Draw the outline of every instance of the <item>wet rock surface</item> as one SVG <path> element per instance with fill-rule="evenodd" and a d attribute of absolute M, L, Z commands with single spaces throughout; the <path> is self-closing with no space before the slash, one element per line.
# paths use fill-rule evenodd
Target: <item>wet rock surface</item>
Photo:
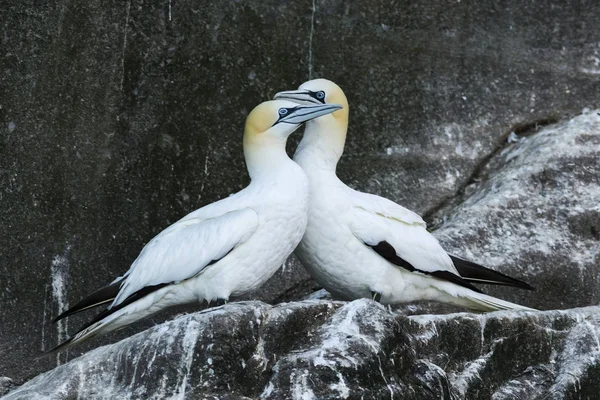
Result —
<path fill-rule="evenodd" d="M 59 1 L 42 6 L 20 2 L 2 2 L 0 85 L 0 232 L 0 377 L 11 377 L 0 388 L 15 387 L 68 357 L 36 358 L 84 322 L 86 315 L 52 326 L 48 321 L 75 301 L 125 272 L 147 240 L 189 211 L 241 189 L 247 182 L 241 147 L 243 120 L 252 107 L 282 89 L 292 88 L 311 77 L 327 77 L 344 87 L 352 107 L 347 150 L 339 167 L 339 175 L 354 187 L 385 196 L 429 217 L 437 227 L 445 216 L 447 223 L 435 233 L 450 251 L 529 280 L 539 288 L 534 294 L 496 289 L 487 292 L 542 309 L 598 304 L 598 256 L 593 244 L 598 242 L 598 165 L 593 153 L 599 144 L 597 131 L 583 127 L 583 135 L 569 130 L 568 141 L 561 144 L 560 133 L 538 142 L 534 135 L 521 142 L 505 146 L 510 133 L 533 135 L 535 125 L 563 121 L 560 130 L 568 129 L 567 118 L 599 105 L 600 3 L 590 2 L 576 6 L 541 1 L 496 3 L 471 1 L 410 3 L 378 0 L 368 2 L 311 0 L 292 2 L 254 1 L 219 3 L 125 1 L 117 3 Z M 262 290 L 247 297 L 273 303 L 299 299 L 319 288 L 292 258 Z M 110 343 L 161 322 L 172 315 L 166 313 L 74 350 L 70 358 L 101 344 Z M 421 305 L 406 309 L 411 313 L 441 310 Z"/>
<path fill-rule="evenodd" d="M 198 399 L 218 398 L 239 399 L 384 399 L 388 398 L 425 399 L 454 398 L 535 399 L 594 398 L 600 390 L 600 308 L 592 307 L 562 311 L 532 312 L 499 312 L 482 315 L 464 314 L 405 316 L 369 300 L 359 300 L 349 303 L 311 300 L 272 306 L 259 302 L 240 302 L 204 312 L 184 315 L 114 344 L 101 347 L 35 378 L 7 395 L 4 399 L 69 398 L 175 398 Z"/>

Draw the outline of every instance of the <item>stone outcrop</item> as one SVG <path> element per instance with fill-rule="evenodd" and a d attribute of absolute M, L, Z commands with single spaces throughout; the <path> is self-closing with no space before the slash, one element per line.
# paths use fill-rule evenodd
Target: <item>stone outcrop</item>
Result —
<path fill-rule="evenodd" d="M 600 307 L 592 307 L 540 312 L 500 312 L 483 315 L 447 313 L 456 309 L 426 303 L 396 307 L 395 311 L 368 300 L 345 303 L 328 300 L 307 300 L 271 306 L 261 302 L 242 302 L 181 316 L 114 344 L 93 350 L 36 378 L 9 393 L 6 399 L 51 398 L 252 398 L 275 399 L 394 398 L 421 399 L 450 398 L 535 399 L 594 398 L 600 390 Z M 539 289 L 535 292 L 488 290 L 531 306 L 561 308 L 598 303 L 596 287 L 600 272 L 597 264 L 599 169 L 600 111 L 588 111 L 568 121 L 551 125 L 502 149 L 482 170 L 475 183 L 465 188 L 462 197 L 440 209 L 436 214 L 444 223 L 435 233 L 450 250 L 477 260 L 477 254 L 485 255 L 488 264 L 513 275 L 523 276 Z M 14 387 L 14 383 L 4 379 L 4 392 Z M 316 299 L 328 296 L 321 292 L 308 296 Z"/>
<path fill-rule="evenodd" d="M 521 277 L 535 286 L 537 290 L 532 293 L 507 289 L 488 289 L 489 293 L 539 309 L 559 309 L 577 307 L 600 303 L 600 144 L 600 110 L 587 110 L 581 115 L 561 123 L 550 125 L 528 136 L 515 137 L 519 142 L 508 143 L 485 167 L 454 201 L 436 214 L 437 221 L 447 221 L 434 233 L 448 251 L 517 277 Z"/>
<path fill-rule="evenodd" d="M 258 302 L 234 303 L 204 312 L 184 315 L 114 344 L 98 348 L 27 383 L 6 396 L 5 400 L 45 398 L 130 399 L 165 398 L 210 399 L 417 399 L 459 398 L 534 399 L 595 398 L 600 390 L 600 308 L 592 307 L 562 311 L 532 312 L 499 312 L 482 315 L 464 314 L 405 316 L 369 300 L 359 300 L 349 303 L 310 300 L 273 306 Z"/>

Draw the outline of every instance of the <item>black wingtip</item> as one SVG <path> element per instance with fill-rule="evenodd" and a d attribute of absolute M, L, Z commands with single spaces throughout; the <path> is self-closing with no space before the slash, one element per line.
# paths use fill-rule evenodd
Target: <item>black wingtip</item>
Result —
<path fill-rule="evenodd" d="M 105 304 L 113 300 L 116 296 L 120 288 L 121 280 L 113 282 L 109 285 L 97 290 L 77 303 L 72 307 L 59 315 L 52 320 L 52 324 L 58 321 L 75 314 L 100 305 Z"/>
<path fill-rule="evenodd" d="M 531 291 L 536 291 L 536 288 L 523 281 L 517 280 L 522 285 L 517 287 L 521 287 L 523 289 Z"/>
<path fill-rule="evenodd" d="M 391 244 L 386 241 L 382 241 L 375 245 L 366 245 L 370 247 L 381 256 L 393 264 L 412 272 L 414 272 L 432 276 L 437 278 L 448 281 L 479 293 L 484 293 L 461 276 L 459 276 L 449 271 L 437 270 L 439 271 L 424 271 L 417 269 L 411 264 L 402 258 L 397 254 L 395 249 Z"/>
<path fill-rule="evenodd" d="M 70 309 L 62 313 L 56 317 L 52 320 L 52 324 L 53 324 L 67 317 L 76 313 L 77 312 L 72 310 L 74 309 Z"/>
<path fill-rule="evenodd" d="M 509 276 L 502 273 L 456 256 L 450 255 L 451 258 L 457 270 L 464 280 L 477 284 L 486 284 L 508 286 L 526 290 L 535 291 L 535 288 L 523 281 Z"/>
<path fill-rule="evenodd" d="M 74 335 L 63 342 L 59 344 L 53 348 L 45 352 L 43 356 L 42 357 L 48 356 L 60 352 L 60 351 L 65 349 L 71 345 L 74 337 Z"/>
<path fill-rule="evenodd" d="M 449 271 L 435 271 L 428 273 L 428 274 L 439 279 L 445 280 L 466 288 L 471 290 L 475 292 L 483 294 L 483 291 L 478 288 L 474 286 L 468 281 L 462 277 L 455 274 Z"/>

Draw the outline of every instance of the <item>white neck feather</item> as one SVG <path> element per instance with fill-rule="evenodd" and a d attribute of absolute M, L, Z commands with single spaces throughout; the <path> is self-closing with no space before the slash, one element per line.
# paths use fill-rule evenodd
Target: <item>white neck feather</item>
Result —
<path fill-rule="evenodd" d="M 286 142 L 285 138 L 275 139 L 260 143 L 244 143 L 244 154 L 248 171 L 252 181 L 266 177 L 270 177 L 281 172 L 281 169 L 289 163 L 293 163 L 285 151 Z"/>
<path fill-rule="evenodd" d="M 327 171 L 335 174 L 337 164 L 343 153 L 346 138 L 347 124 L 329 115 L 308 122 L 302 139 L 294 155 L 294 159 L 304 170 L 308 174 L 314 171 Z"/>

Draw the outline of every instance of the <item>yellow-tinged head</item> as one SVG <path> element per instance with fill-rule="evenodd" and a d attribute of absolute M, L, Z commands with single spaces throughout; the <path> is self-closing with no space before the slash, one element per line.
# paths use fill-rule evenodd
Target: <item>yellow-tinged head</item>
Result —
<path fill-rule="evenodd" d="M 336 104 L 302 105 L 286 100 L 272 100 L 260 104 L 251 111 L 246 120 L 243 143 L 246 162 L 251 176 L 264 169 L 268 170 L 273 166 L 273 162 L 282 157 L 286 157 L 285 146 L 288 136 L 304 123 L 311 120 L 331 113 L 341 109 L 342 105 Z"/>
<path fill-rule="evenodd" d="M 261 103 L 251 111 L 246 120 L 244 135 L 244 146 L 254 144 L 258 145 L 285 141 L 289 135 L 304 123 L 311 120 L 330 113 L 340 110 L 342 106 L 338 104 L 301 105 L 288 100 L 273 100 Z"/>

